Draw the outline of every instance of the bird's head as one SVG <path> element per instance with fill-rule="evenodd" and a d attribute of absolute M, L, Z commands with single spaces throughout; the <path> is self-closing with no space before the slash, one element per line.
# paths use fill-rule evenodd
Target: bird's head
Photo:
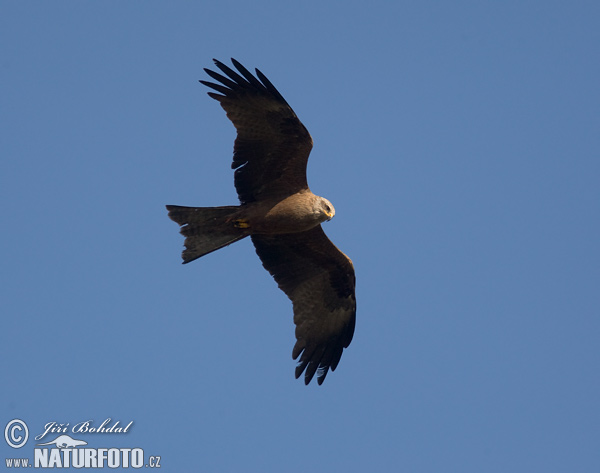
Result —
<path fill-rule="evenodd" d="M 334 217 L 335 213 L 335 209 L 331 203 L 326 199 L 322 197 L 320 197 L 319 205 L 321 214 L 325 216 L 325 220 L 330 220 Z"/>

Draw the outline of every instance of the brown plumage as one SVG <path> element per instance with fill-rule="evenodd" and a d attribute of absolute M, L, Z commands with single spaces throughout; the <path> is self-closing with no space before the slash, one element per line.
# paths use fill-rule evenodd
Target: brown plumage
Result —
<path fill-rule="evenodd" d="M 304 372 L 306 385 L 317 373 L 318 384 L 322 384 L 329 370 L 335 370 L 345 349 L 349 346 L 354 333 L 356 308 L 354 271 L 352 263 L 326 236 L 319 224 L 334 217 L 335 210 L 329 201 L 312 193 L 307 185 L 306 166 L 313 143 L 310 135 L 283 97 L 257 68 L 255 77 L 237 61 L 232 59 L 237 72 L 215 59 L 215 64 L 223 74 L 206 69 L 206 73 L 217 82 L 199 81 L 220 93 L 208 92 L 210 96 L 219 102 L 237 130 L 232 167 L 235 171 L 234 180 L 241 206 L 209 207 L 167 206 L 170 218 L 181 225 L 181 232 L 186 238 L 182 257 L 185 264 L 249 235 L 263 264 L 293 304 L 297 340 L 292 353 L 294 359 L 299 359 L 295 374 L 297 379 Z"/>

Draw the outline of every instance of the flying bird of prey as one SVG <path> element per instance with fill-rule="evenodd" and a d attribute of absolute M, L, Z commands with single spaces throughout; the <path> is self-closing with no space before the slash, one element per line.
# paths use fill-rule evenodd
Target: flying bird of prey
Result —
<path fill-rule="evenodd" d="M 240 202 L 240 206 L 202 207 L 167 206 L 169 217 L 181 226 L 180 232 L 185 238 L 182 263 L 188 263 L 202 256 L 249 236 L 266 270 L 273 276 L 279 287 L 293 303 L 296 342 L 292 352 L 293 359 L 299 359 L 295 372 L 296 379 L 304 373 L 305 384 L 309 384 L 316 372 L 318 384 L 322 384 L 330 368 L 336 370 L 344 349 L 350 345 L 355 327 L 355 276 L 352 261 L 328 239 L 320 225 L 335 215 L 334 207 L 327 199 L 314 195 L 308 187 L 306 173 L 307 162 L 312 146 L 312 138 L 289 105 L 269 80 L 256 68 L 256 77 L 237 61 L 231 60 L 237 71 L 214 59 L 221 74 L 205 68 L 205 72 L 217 82 L 200 80 L 203 84 L 219 93 L 209 92 L 209 96 L 218 101 L 237 130 L 233 155 L 234 182 Z"/>

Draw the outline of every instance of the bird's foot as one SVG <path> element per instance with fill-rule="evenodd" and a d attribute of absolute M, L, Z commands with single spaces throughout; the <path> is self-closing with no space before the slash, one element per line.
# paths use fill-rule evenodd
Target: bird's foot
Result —
<path fill-rule="evenodd" d="M 237 228 L 245 229 L 251 227 L 246 219 L 237 219 L 233 221 L 233 225 Z"/>

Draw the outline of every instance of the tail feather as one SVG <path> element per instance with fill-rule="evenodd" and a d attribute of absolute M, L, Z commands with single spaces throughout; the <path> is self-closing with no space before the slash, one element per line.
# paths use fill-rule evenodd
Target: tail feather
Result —
<path fill-rule="evenodd" d="M 213 207 L 191 207 L 166 205 L 170 218 L 181 226 L 180 233 L 186 237 L 184 244 L 186 249 L 182 252 L 183 263 L 188 263 L 198 258 L 248 236 L 248 231 L 235 227 L 231 222 L 232 217 L 239 211 L 239 207 L 235 206 Z"/>

